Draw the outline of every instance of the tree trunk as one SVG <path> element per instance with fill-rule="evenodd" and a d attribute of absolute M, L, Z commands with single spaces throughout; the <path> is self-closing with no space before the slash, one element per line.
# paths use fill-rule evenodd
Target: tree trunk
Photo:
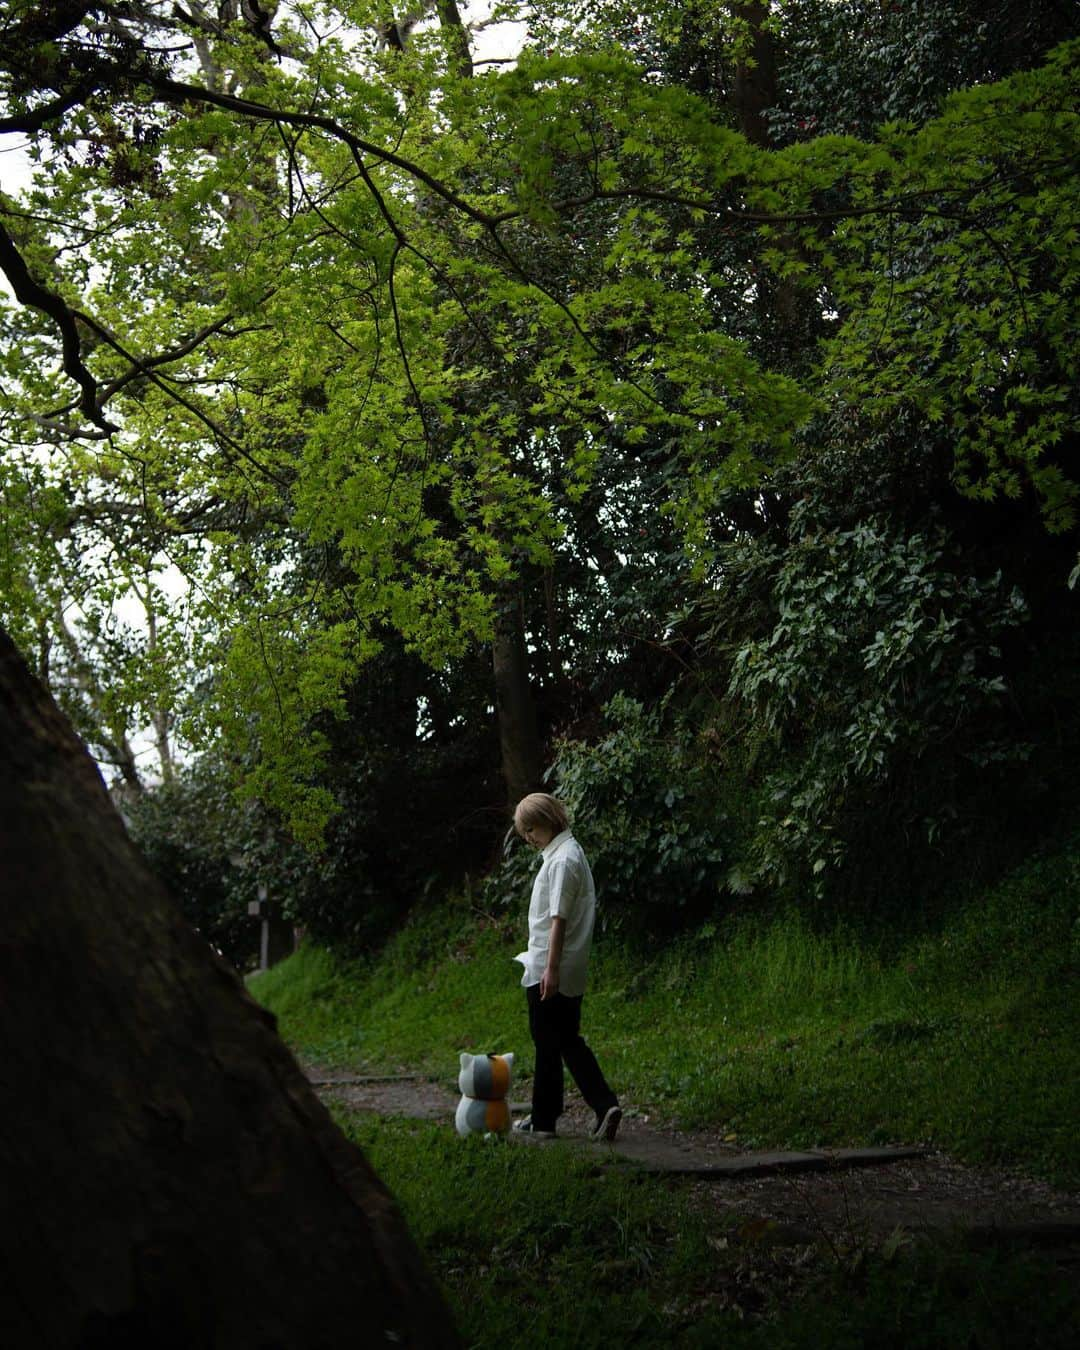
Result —
<path fill-rule="evenodd" d="M 528 664 L 519 594 L 507 590 L 500 598 L 492 647 L 496 708 L 500 740 L 502 770 L 510 805 L 515 805 L 524 795 L 541 787 L 542 766 L 534 703 L 528 677 Z"/>
<path fill-rule="evenodd" d="M 444 1307 L 392 1200 L 362 1155 L 338 1130 L 274 1030 L 274 1019 L 251 1000 L 237 977 L 190 928 L 132 846 L 86 751 L 0 630 L 0 894 L 5 902 L 0 941 L 0 1054 L 4 1067 L 0 1109 L 0 1344 L 7 1350 L 249 1350 L 457 1344 Z"/>
<path fill-rule="evenodd" d="M 733 93 L 735 115 L 740 130 L 750 142 L 767 150 L 773 144 L 766 113 L 779 102 L 775 40 L 765 25 L 769 12 L 768 4 L 753 0 L 749 3 L 733 3 L 733 13 L 747 24 L 751 37 L 749 50 L 736 65 Z M 807 334 L 808 307 L 812 302 L 792 280 L 771 275 L 763 269 L 758 278 L 756 303 L 764 332 L 771 333 L 774 346 L 788 361 L 813 348 Z M 803 254 L 796 237 L 788 232 L 781 232 L 777 241 L 782 249 L 799 257 Z"/>
<path fill-rule="evenodd" d="M 736 64 L 733 95 L 736 116 L 740 130 L 753 144 L 767 148 L 772 143 L 765 114 L 777 103 L 775 47 L 772 36 L 764 26 L 768 15 L 768 5 L 757 0 L 750 3 L 733 3 L 732 11 L 736 17 L 746 23 L 750 33 L 749 49 Z"/>

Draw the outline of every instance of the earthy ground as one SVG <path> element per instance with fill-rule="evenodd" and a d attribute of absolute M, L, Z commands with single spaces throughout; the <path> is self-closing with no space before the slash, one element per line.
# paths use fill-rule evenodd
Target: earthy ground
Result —
<path fill-rule="evenodd" d="M 637 1165 L 660 1175 L 678 1176 L 730 1221 L 732 1242 L 747 1237 L 777 1245 L 824 1244 L 840 1251 L 897 1240 L 921 1230 L 962 1231 L 970 1243 L 1032 1243 L 1054 1249 L 1080 1270 L 1080 1197 L 1018 1173 L 966 1167 L 935 1151 L 918 1157 L 881 1157 L 883 1150 L 872 1150 L 862 1166 L 841 1155 L 749 1155 L 710 1131 L 681 1131 L 643 1111 L 628 1110 L 615 1147 L 585 1142 L 589 1113 L 571 1108 L 560 1123 L 560 1140 L 531 1146 L 548 1148 L 587 1147 L 595 1152 L 600 1166 Z M 320 1092 L 354 1110 L 443 1121 L 450 1125 L 458 1098 L 449 1084 L 410 1076 L 371 1078 L 309 1070 L 309 1077 Z M 768 1175 L 741 1175 L 720 1170 L 754 1164 L 755 1158 L 774 1169 Z"/>

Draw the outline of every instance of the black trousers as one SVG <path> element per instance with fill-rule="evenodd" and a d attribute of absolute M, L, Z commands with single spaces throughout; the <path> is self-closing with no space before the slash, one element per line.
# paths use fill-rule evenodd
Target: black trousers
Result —
<path fill-rule="evenodd" d="M 580 1034 L 582 997 L 569 997 L 556 993 L 541 1001 L 539 984 L 526 988 L 530 1031 L 535 1047 L 535 1066 L 532 1103 L 532 1122 L 536 1129 L 554 1130 L 557 1119 L 564 1110 L 563 1067 L 564 1062 L 586 1102 L 599 1117 L 617 1103 L 617 1098 L 608 1085 L 594 1055 Z"/>

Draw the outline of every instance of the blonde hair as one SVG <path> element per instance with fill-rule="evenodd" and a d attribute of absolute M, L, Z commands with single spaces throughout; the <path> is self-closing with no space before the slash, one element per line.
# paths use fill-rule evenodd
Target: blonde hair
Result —
<path fill-rule="evenodd" d="M 531 826 L 541 824 L 551 829 L 554 836 L 569 829 L 570 823 L 566 808 L 563 802 L 548 793 L 531 793 L 519 801 L 514 811 L 514 827 L 519 835 L 524 835 L 525 830 Z"/>

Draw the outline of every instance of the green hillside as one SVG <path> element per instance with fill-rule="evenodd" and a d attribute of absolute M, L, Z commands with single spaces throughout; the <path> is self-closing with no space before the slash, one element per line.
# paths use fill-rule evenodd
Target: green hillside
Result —
<path fill-rule="evenodd" d="M 1055 850 L 1033 858 L 992 890 L 939 909 L 935 920 L 911 918 L 907 935 L 876 939 L 843 931 L 815 932 L 799 917 L 721 919 L 654 951 L 601 935 L 586 1013 L 590 1038 L 627 1104 L 690 1125 L 721 1126 L 746 1147 L 924 1142 L 969 1162 L 1000 1164 L 1072 1187 L 1080 1178 L 1074 1143 L 1080 1088 L 1080 1040 L 1076 994 L 1080 837 Z M 1047 1258 L 1015 1253 L 971 1254 L 949 1241 L 926 1245 L 897 1240 L 874 1253 L 844 1242 L 813 1257 L 728 1243 L 724 1221 L 695 1188 L 633 1179 L 628 1169 L 598 1169 L 593 1158 L 460 1141 L 447 1127 L 345 1114 L 341 1118 L 395 1192 L 459 1314 L 470 1345 L 520 1345 L 522 1316 L 549 1345 L 603 1345 L 614 1330 L 640 1344 L 824 1345 L 1061 1346 L 1071 1345 L 1080 1307 L 1061 1269 Z M 327 1067 L 418 1072 L 453 1081 L 459 1050 L 515 1050 L 532 1059 L 512 955 L 522 916 L 482 914 L 460 897 L 415 914 L 378 957 L 352 963 L 311 945 L 251 983 L 254 993 L 279 1016 L 282 1033 L 305 1059 Z"/>
<path fill-rule="evenodd" d="M 970 1162 L 1014 1164 L 1060 1183 L 1080 1181 L 1080 1161 L 1073 1146 L 1080 1104 L 1080 1010 L 1076 998 L 1080 935 L 1080 837 L 1058 850 L 1035 857 L 993 889 L 880 942 L 845 931 L 815 932 L 800 917 L 718 919 L 656 951 L 601 935 L 585 1012 L 590 1038 L 625 1100 L 689 1124 L 723 1125 L 748 1147 L 897 1142 L 928 1142 Z M 322 1064 L 384 1069 L 406 1067 L 441 1079 L 455 1079 L 460 1049 L 527 1051 L 530 1047 L 513 955 L 520 947 L 521 914 L 481 914 L 459 897 L 415 914 L 378 957 L 351 963 L 311 946 L 251 983 L 256 996 L 277 1013 L 283 1033 L 302 1056 Z"/>

